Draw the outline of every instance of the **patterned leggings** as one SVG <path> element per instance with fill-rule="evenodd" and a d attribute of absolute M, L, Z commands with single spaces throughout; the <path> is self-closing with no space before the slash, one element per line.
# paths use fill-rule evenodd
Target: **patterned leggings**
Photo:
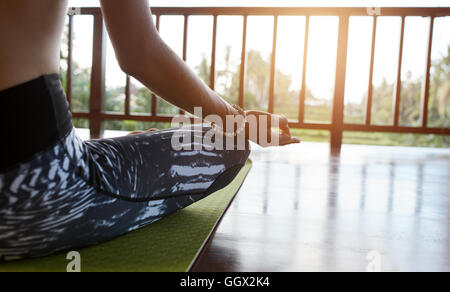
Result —
<path fill-rule="evenodd" d="M 60 251 L 94 245 L 114 238 L 152 223 L 205 197 L 230 183 L 244 165 L 251 151 L 228 151 L 208 150 L 174 151 L 171 145 L 172 135 L 178 131 L 189 131 L 191 135 L 204 135 L 209 129 L 205 127 L 202 131 L 175 129 L 112 139 L 81 141 L 72 130 L 48 149 L 38 153 L 30 160 L 0 174 L 0 261 L 8 261 L 48 255 Z"/>

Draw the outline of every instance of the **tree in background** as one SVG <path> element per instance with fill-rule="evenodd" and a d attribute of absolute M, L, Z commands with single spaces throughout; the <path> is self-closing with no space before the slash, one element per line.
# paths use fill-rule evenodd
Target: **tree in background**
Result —
<path fill-rule="evenodd" d="M 245 108 L 250 109 L 267 110 L 269 97 L 270 71 L 270 63 L 264 60 L 260 52 L 251 49 L 247 54 L 246 63 L 245 81 L 244 104 Z M 232 103 L 238 103 L 240 80 L 240 65 L 234 69 L 230 66 L 230 50 L 228 47 L 225 59 L 225 70 L 217 71 L 217 77 L 223 79 L 222 90 L 225 98 Z M 291 90 L 292 78 L 277 69 L 276 72 L 275 89 L 275 107 L 280 108 L 288 108 L 292 109 L 292 104 L 298 100 L 299 92 L 295 90 Z"/>
<path fill-rule="evenodd" d="M 446 54 L 432 63 L 430 74 L 430 83 L 428 117 L 428 127 L 450 127 L 450 45 Z M 407 72 L 405 80 L 402 80 L 400 114 L 399 121 L 402 126 L 409 126 L 416 127 L 420 126 L 420 118 L 421 100 L 423 88 L 423 78 L 413 79 L 411 72 Z M 390 82 L 384 79 L 381 84 L 373 88 L 372 123 L 378 125 L 392 125 L 394 90 L 394 82 Z M 383 141 L 379 144 L 398 145 L 433 146 L 436 147 L 450 147 L 450 136 L 422 135 L 411 135 L 413 134 L 399 135 L 385 133 L 387 134 L 377 135 Z M 365 109 L 366 100 L 364 99 L 361 104 L 351 106 Z M 365 143 L 363 138 L 360 143 Z M 367 138 L 366 133 L 363 137 Z"/>
<path fill-rule="evenodd" d="M 448 46 L 447 55 L 441 59 L 433 62 L 431 73 L 429 111 L 429 122 L 430 126 L 439 127 L 443 127 L 450 128 L 450 46 Z"/>
<path fill-rule="evenodd" d="M 450 127 L 450 47 L 449 45 L 447 55 L 433 62 L 431 69 L 430 78 L 429 107 L 429 126 L 436 127 Z M 400 124 L 406 126 L 420 126 L 420 112 L 423 82 L 423 77 L 415 79 L 412 78 L 411 72 L 407 72 L 405 80 L 402 80 L 400 116 Z M 377 124 L 392 124 L 392 107 L 394 92 L 394 83 L 384 80 L 380 85 L 375 87 L 373 93 L 373 122 Z"/>
<path fill-rule="evenodd" d="M 373 88 L 373 93 L 372 116 L 372 123 L 378 125 L 388 125 L 393 123 L 392 117 L 393 109 L 394 82 L 389 82 L 384 78 L 380 85 Z M 365 106 L 366 101 L 364 101 Z"/>

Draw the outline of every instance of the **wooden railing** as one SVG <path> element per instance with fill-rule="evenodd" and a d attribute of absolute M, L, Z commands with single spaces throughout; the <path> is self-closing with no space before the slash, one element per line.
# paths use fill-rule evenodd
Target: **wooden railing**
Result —
<path fill-rule="evenodd" d="M 215 89 L 216 44 L 217 38 L 217 17 L 223 15 L 234 15 L 243 16 L 243 31 L 239 96 L 238 102 L 241 107 L 244 103 L 246 54 L 247 28 L 247 16 L 273 16 L 274 23 L 272 56 L 271 61 L 268 112 L 274 113 L 274 102 L 278 21 L 278 16 L 306 16 L 302 82 L 299 99 L 299 109 L 298 122 L 289 123 L 292 128 L 327 130 L 331 133 L 330 143 L 333 151 L 340 152 L 344 131 L 405 133 L 450 135 L 450 128 L 432 128 L 427 126 L 430 79 L 430 68 L 434 21 L 436 17 L 450 16 L 450 8 L 384 8 L 371 10 L 367 8 L 309 8 L 215 7 L 189 8 L 173 7 L 171 8 L 153 8 L 152 11 L 156 18 L 157 29 L 162 15 L 180 15 L 184 17 L 183 57 L 186 61 L 189 16 L 198 15 L 209 15 L 214 17 L 213 28 L 210 79 L 210 88 Z M 333 101 L 332 120 L 331 124 L 311 123 L 305 122 L 306 80 L 308 55 L 309 25 L 311 16 L 339 16 L 339 24 L 335 85 Z M 374 67 L 375 37 L 378 16 L 397 16 L 402 18 L 401 26 L 400 45 L 393 111 L 393 126 L 383 126 L 371 124 L 371 111 L 373 99 L 373 87 L 372 82 Z M 404 41 L 405 19 L 409 16 L 420 16 L 430 18 L 429 34 L 427 47 L 425 80 L 421 100 L 421 127 L 408 127 L 399 125 L 400 110 L 402 57 Z M 157 97 L 152 95 L 152 109 L 148 116 L 138 115 L 131 115 L 130 110 L 130 77 L 127 76 L 125 94 L 125 114 L 114 114 L 102 112 L 102 108 L 105 92 L 106 34 L 100 8 L 76 8 L 77 14 L 86 15 L 92 15 L 94 19 L 93 38 L 93 50 L 90 101 L 89 112 L 73 112 L 74 118 L 80 118 L 89 119 L 91 138 L 97 138 L 102 136 L 102 122 L 106 120 L 128 120 L 152 122 L 170 122 L 173 117 L 157 115 Z M 370 74 L 364 124 L 352 124 L 344 123 L 344 101 L 349 31 L 349 20 L 351 16 L 373 16 L 373 32 L 370 68 Z M 73 24 L 73 13 L 69 14 L 68 62 L 67 81 L 67 95 L 70 102 L 72 96 Z"/>

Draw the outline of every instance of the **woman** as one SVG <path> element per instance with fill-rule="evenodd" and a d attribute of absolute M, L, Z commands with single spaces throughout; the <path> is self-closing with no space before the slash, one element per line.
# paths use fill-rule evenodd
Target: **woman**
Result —
<path fill-rule="evenodd" d="M 58 76 L 60 47 L 67 2 L 60 0 L 0 0 L 0 128 L 2 135 L 0 158 L 0 262 L 47 255 L 58 251 L 87 246 L 106 241 L 156 221 L 205 197 L 230 183 L 248 159 L 249 150 L 189 150 L 175 151 L 171 145 L 172 136 L 182 130 L 153 131 L 125 137 L 82 142 L 74 132 L 67 102 Z M 205 115 L 215 114 L 221 117 L 243 115 L 252 117 L 269 114 L 241 110 L 236 106 L 232 106 L 207 87 L 161 39 L 155 28 L 147 0 L 101 0 L 101 6 L 106 25 L 122 70 L 144 84 L 155 93 L 188 112 L 193 113 L 195 107 L 201 107 Z M 279 144 L 284 145 L 300 142 L 290 136 L 287 121 L 284 117 L 273 117 L 280 122 Z M 203 136 L 209 128 L 199 131 L 191 130 L 190 136 Z M 239 134 L 237 129 L 224 134 L 235 136 Z"/>

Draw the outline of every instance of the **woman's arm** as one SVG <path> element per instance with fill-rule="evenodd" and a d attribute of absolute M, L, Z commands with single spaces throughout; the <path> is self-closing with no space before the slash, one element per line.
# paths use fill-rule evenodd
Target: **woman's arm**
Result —
<path fill-rule="evenodd" d="M 154 92 L 169 102 L 193 114 L 195 107 L 201 107 L 204 116 L 215 114 L 221 117 L 225 121 L 226 115 L 239 115 L 238 111 L 212 90 L 174 53 L 160 37 L 153 22 L 150 8 L 147 0 L 100 0 L 104 19 L 120 66 L 124 72 L 138 80 Z M 273 133 L 279 137 L 280 146 L 299 142 L 299 140 L 291 137 L 288 125 L 288 120 L 284 117 L 253 111 L 248 111 L 247 115 L 259 116 L 264 115 L 278 119 L 281 133 Z M 255 139 L 256 143 L 264 146 L 264 143 Z M 266 130 L 270 132 L 270 127 Z"/>
<path fill-rule="evenodd" d="M 223 118 L 228 114 L 238 114 L 235 110 L 223 99 L 207 86 L 173 51 L 161 38 L 155 27 L 148 2 L 148 0 L 100 0 L 104 19 L 120 66 L 124 72 L 138 80 L 155 93 L 174 105 L 191 113 L 195 112 L 193 107 L 202 107 L 204 116 L 215 114 Z"/>

